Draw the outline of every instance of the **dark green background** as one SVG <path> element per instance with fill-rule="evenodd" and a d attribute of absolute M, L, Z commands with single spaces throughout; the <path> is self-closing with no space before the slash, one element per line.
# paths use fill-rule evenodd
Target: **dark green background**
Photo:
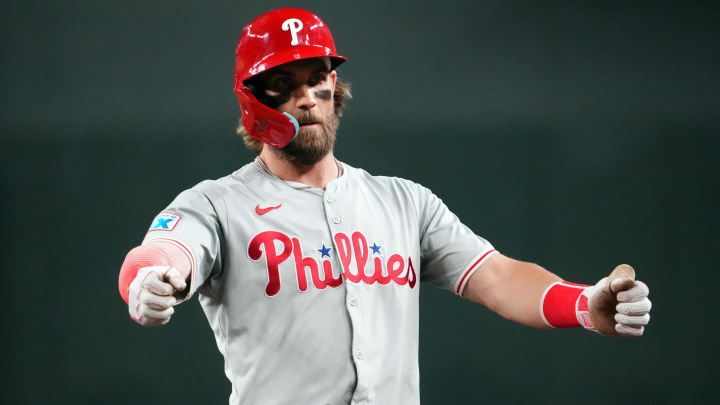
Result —
<path fill-rule="evenodd" d="M 339 74 L 354 85 L 354 97 L 342 120 L 336 154 L 341 160 L 374 173 L 409 178 L 433 189 L 465 223 L 507 255 L 539 263 L 570 281 L 594 283 L 621 262 L 631 263 L 652 289 L 653 321 L 642 339 L 605 338 L 580 330 L 544 331 L 518 326 L 444 291 L 422 284 L 420 358 L 422 403 L 717 403 L 716 313 L 718 226 L 720 14 L 713 2 L 415 2 L 299 1 L 291 4 L 318 12 L 332 28 L 339 51 L 350 58 Z M 3 308 L 2 315 L 2 404 L 131 404 L 226 403 L 230 390 L 213 337 L 196 298 L 180 307 L 169 326 L 147 330 L 132 323 L 117 290 L 117 273 L 126 252 L 140 242 L 152 217 L 181 191 L 204 179 L 221 177 L 253 159 L 233 130 L 239 112 L 232 90 L 234 46 L 243 26 L 254 16 L 289 2 L 128 1 L 4 2 L 1 8 L 1 200 Z"/>

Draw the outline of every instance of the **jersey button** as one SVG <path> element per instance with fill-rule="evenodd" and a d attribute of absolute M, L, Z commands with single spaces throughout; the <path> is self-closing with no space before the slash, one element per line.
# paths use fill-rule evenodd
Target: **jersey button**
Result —
<path fill-rule="evenodd" d="M 327 193 L 325 198 L 328 203 L 332 203 L 336 201 L 335 195 L 331 193 Z"/>
<path fill-rule="evenodd" d="M 338 216 L 333 216 L 332 218 L 332 222 L 336 224 L 339 224 L 341 222 L 341 218 Z"/>
<path fill-rule="evenodd" d="M 352 297 L 351 299 L 350 297 L 349 304 L 354 307 L 358 305 L 358 299 L 354 297 Z"/>
<path fill-rule="evenodd" d="M 361 360 L 365 357 L 363 352 L 361 351 L 357 351 L 356 356 L 357 359 Z"/>

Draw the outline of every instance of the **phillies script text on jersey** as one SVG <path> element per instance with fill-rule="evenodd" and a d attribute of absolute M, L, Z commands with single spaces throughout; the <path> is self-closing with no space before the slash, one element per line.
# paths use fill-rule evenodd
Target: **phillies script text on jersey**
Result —
<path fill-rule="evenodd" d="M 310 269 L 312 281 L 315 288 L 322 290 L 329 286 L 335 288 L 341 285 L 343 277 L 350 282 L 355 283 L 361 282 L 371 285 L 376 282 L 381 285 L 386 285 L 392 281 L 401 286 L 406 285 L 413 289 L 417 280 L 411 257 L 408 256 L 407 261 L 399 254 L 391 254 L 385 263 L 377 256 L 373 257 L 374 272 L 366 275 L 365 268 L 369 258 L 369 250 L 366 237 L 359 231 L 353 232 L 351 236 L 341 232 L 335 234 L 334 239 L 343 271 L 335 277 L 333 273 L 332 262 L 326 258 L 322 260 L 323 277 L 320 273 L 320 267 L 317 260 L 312 257 L 303 257 L 300 238 L 291 237 L 282 232 L 276 231 L 264 231 L 254 236 L 248 247 L 248 256 L 255 261 L 262 259 L 264 254 L 268 275 L 268 282 L 265 289 L 266 295 L 271 297 L 277 294 L 281 287 L 279 266 L 293 254 L 296 271 L 298 289 L 302 292 L 307 291 L 308 285 L 306 268 Z M 355 274 L 351 269 L 351 263 L 354 256 L 356 268 Z M 282 249 L 278 251 L 276 241 L 282 245 Z"/>

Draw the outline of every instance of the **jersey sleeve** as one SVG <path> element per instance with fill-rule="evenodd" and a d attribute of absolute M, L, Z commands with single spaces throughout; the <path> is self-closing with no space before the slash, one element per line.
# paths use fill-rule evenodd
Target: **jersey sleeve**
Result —
<path fill-rule="evenodd" d="M 212 203 L 204 194 L 194 189 L 190 189 L 183 192 L 166 208 L 154 218 L 144 239 L 143 244 L 159 241 L 174 243 L 181 247 L 190 257 L 192 264 L 190 287 L 186 300 L 201 286 L 214 271 L 218 271 L 221 267 L 221 246 L 223 239 L 219 219 Z"/>
<path fill-rule="evenodd" d="M 488 241 L 477 235 L 460 221 L 437 196 L 424 187 L 419 187 L 418 196 L 419 205 L 420 243 L 422 259 L 421 276 L 421 281 L 428 281 L 439 287 L 450 290 L 460 296 L 471 275 L 496 251 Z"/>

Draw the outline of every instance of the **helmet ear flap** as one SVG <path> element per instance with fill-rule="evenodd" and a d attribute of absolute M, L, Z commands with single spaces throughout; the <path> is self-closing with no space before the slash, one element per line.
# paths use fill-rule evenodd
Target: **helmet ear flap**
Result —
<path fill-rule="evenodd" d="M 299 131 L 299 125 L 297 121 L 291 114 L 285 113 L 281 113 L 274 109 L 260 102 L 253 94 L 248 87 L 244 86 L 239 90 L 238 97 L 242 113 L 241 117 L 242 123 L 248 133 L 256 139 L 277 148 L 282 148 L 292 141 Z"/>

